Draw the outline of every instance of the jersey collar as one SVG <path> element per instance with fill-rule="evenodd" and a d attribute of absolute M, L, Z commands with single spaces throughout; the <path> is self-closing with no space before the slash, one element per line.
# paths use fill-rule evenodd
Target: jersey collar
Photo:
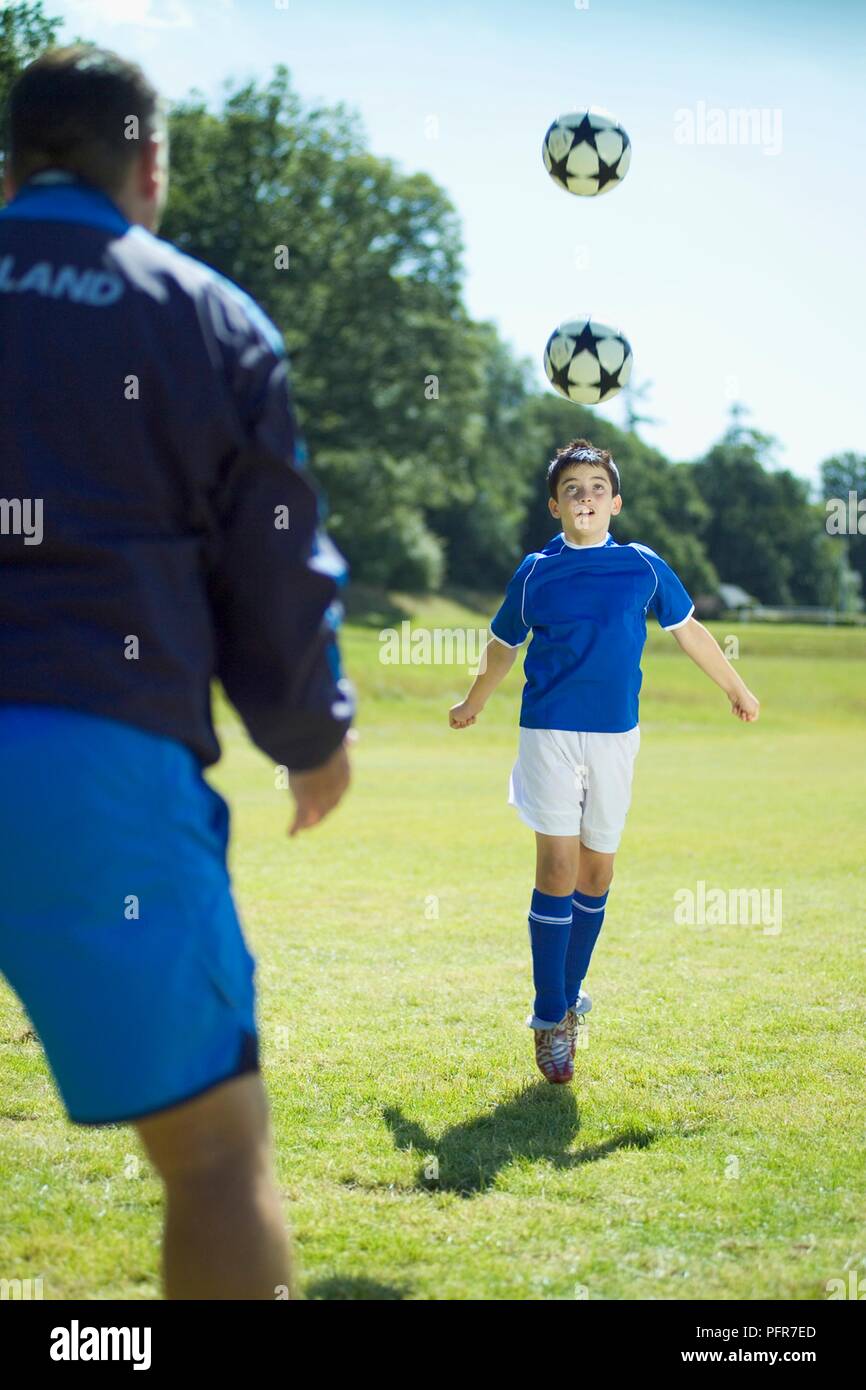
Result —
<path fill-rule="evenodd" d="M 64 170 L 48 170 L 36 175 L 25 183 L 12 201 L 0 213 L 1 219 L 67 222 L 93 226 L 122 235 L 131 225 L 109 195 Z"/>
<path fill-rule="evenodd" d="M 594 543 L 591 545 L 580 546 L 566 538 L 563 531 L 561 537 L 566 547 L 577 550 L 586 550 L 594 548 L 601 548 L 613 543 L 611 535 L 608 531 L 601 542 Z"/>

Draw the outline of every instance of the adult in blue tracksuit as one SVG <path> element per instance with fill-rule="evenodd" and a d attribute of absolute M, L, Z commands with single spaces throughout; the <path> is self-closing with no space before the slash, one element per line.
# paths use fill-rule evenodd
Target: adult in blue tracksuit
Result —
<path fill-rule="evenodd" d="M 226 870 L 227 807 L 201 774 L 220 755 L 210 713 L 210 681 L 217 676 L 257 745 L 285 771 L 297 803 L 292 833 L 317 823 L 340 799 L 348 782 L 347 740 L 353 697 L 341 674 L 335 631 L 342 558 L 317 531 L 317 499 L 305 475 L 294 426 L 282 339 L 267 317 L 235 286 L 155 236 L 167 190 L 167 145 L 158 98 L 138 68 L 107 52 L 69 48 L 47 54 L 19 76 L 10 100 L 5 210 L 0 213 L 0 968 L 33 1019 L 69 1116 L 82 1124 L 133 1122 L 166 1185 L 165 1284 L 170 1298 L 268 1298 L 292 1283 L 283 1222 L 273 1177 L 266 1102 L 258 1070 L 252 959 L 243 941 Z"/>

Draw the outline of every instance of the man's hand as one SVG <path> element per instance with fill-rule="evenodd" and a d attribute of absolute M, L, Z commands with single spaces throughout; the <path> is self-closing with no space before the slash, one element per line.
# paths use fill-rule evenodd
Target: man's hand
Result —
<path fill-rule="evenodd" d="M 481 709 L 476 706 L 468 698 L 449 709 L 449 724 L 451 728 L 458 729 L 466 728 L 475 723 Z"/>
<path fill-rule="evenodd" d="M 732 714 L 744 722 L 753 722 L 758 719 L 760 706 L 758 699 L 743 685 L 739 690 L 729 696 Z"/>
<path fill-rule="evenodd" d="M 351 772 L 347 748 L 351 735 L 348 736 L 325 763 L 317 768 L 306 771 L 289 773 L 289 784 L 296 806 L 295 817 L 288 833 L 292 838 L 301 830 L 312 828 L 322 820 L 339 804 L 349 784 Z"/>

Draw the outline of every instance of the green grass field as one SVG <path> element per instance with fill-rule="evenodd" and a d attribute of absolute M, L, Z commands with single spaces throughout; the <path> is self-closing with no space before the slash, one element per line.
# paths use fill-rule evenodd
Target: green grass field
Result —
<path fill-rule="evenodd" d="M 235 886 L 258 967 L 264 1074 L 272 1101 L 280 1177 L 308 1297 L 335 1299 L 826 1299 L 826 1281 L 866 1267 L 864 1074 L 866 1070 L 863 792 L 866 769 L 866 637 L 857 631 L 713 626 L 740 639 L 739 670 L 763 703 L 760 723 L 745 727 L 730 716 L 726 699 L 655 626 L 647 646 L 634 800 L 588 985 L 596 1004 L 573 1088 L 552 1088 L 536 1076 L 525 1018 L 531 998 L 526 912 L 533 874 L 533 838 L 504 800 L 516 739 L 520 664 L 473 730 L 449 731 L 446 711 L 470 683 L 460 668 L 381 665 L 377 627 L 356 623 L 345 630 L 345 660 L 362 699 L 353 791 L 345 806 L 316 832 L 288 843 L 289 801 L 228 711 L 219 711 L 225 757 L 212 779 L 233 805 Z M 76 1130 L 65 1122 L 42 1056 L 14 996 L 0 986 L 0 1278 L 43 1277 L 45 1299 L 157 1297 L 160 1193 L 129 1129 Z M 708 887 L 782 890 L 783 922 L 777 935 L 758 925 L 676 926 L 673 893 L 703 880 Z M 486 619 L 447 601 L 404 603 L 415 624 L 484 626 Z"/>

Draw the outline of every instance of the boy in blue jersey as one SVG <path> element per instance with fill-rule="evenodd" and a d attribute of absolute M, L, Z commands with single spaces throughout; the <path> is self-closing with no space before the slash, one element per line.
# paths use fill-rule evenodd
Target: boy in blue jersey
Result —
<path fill-rule="evenodd" d="M 674 571 L 652 550 L 635 542 L 620 546 L 609 533 L 609 523 L 622 509 L 619 472 L 609 452 L 578 438 L 559 450 L 548 468 L 549 508 L 563 529 L 542 551 L 526 556 L 508 585 L 504 601 L 491 624 L 492 636 L 480 671 L 466 699 L 450 710 L 450 727 L 461 730 L 472 725 L 508 671 L 531 630 L 533 638 L 526 655 L 518 756 L 510 779 L 509 802 L 536 835 L 536 877 L 529 915 L 535 996 L 531 1018 L 537 1065 L 549 1082 L 571 1081 L 578 1033 L 592 1002 L 582 987 L 602 924 L 617 851 L 630 802 L 633 767 L 640 741 L 638 702 L 647 613 L 651 610 L 664 630 L 672 632 L 682 649 L 728 696 L 733 714 L 745 723 L 758 719 L 759 705 L 705 627 L 695 620 L 692 600 Z"/>

